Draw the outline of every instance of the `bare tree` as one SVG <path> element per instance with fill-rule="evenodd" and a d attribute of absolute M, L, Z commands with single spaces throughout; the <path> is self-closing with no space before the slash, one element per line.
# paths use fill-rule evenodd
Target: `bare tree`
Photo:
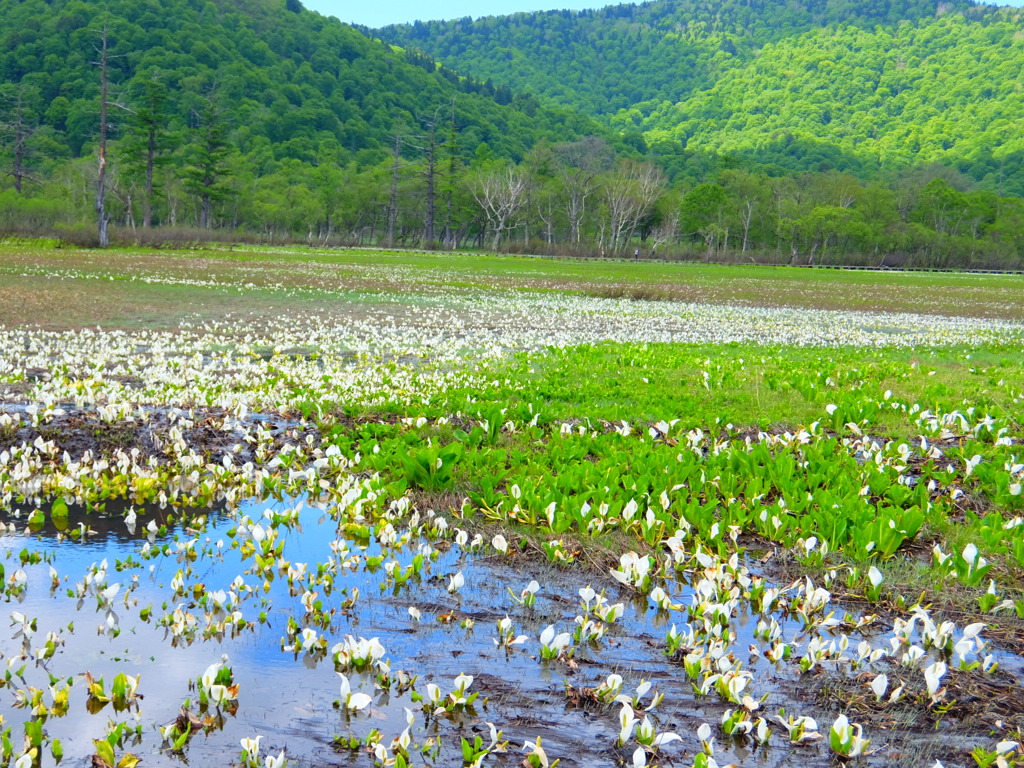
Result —
<path fill-rule="evenodd" d="M 528 183 L 524 175 L 511 164 L 483 170 L 470 179 L 470 189 L 474 198 L 483 211 L 493 234 L 492 250 L 497 250 L 502 236 L 511 226 L 526 203 Z"/>
<path fill-rule="evenodd" d="M 434 243 L 436 226 L 438 178 L 441 174 L 438 169 L 440 162 L 439 152 L 440 148 L 437 128 L 439 123 L 441 108 L 437 108 L 430 118 L 419 118 L 425 129 L 424 135 L 410 138 L 406 143 L 422 155 L 416 174 L 422 180 L 424 187 L 424 202 L 425 206 L 424 219 L 423 241 L 428 247 Z"/>
<path fill-rule="evenodd" d="M 394 246 L 396 227 L 399 212 L 398 199 L 399 193 L 400 175 L 402 167 L 401 149 L 402 145 L 402 127 L 395 127 L 391 171 L 391 182 L 389 192 L 389 197 L 387 223 L 387 238 L 386 243 L 388 247 Z"/>
<path fill-rule="evenodd" d="M 570 231 L 570 242 L 575 245 L 580 243 L 582 225 L 587 209 L 587 201 L 596 189 L 596 179 L 599 173 L 605 170 L 610 166 L 614 153 L 604 140 L 596 137 L 586 137 L 578 141 L 564 143 L 555 147 L 555 152 L 559 160 L 559 175 L 565 190 L 565 212 Z"/>
<path fill-rule="evenodd" d="M 617 249 L 624 245 L 633 235 L 641 220 L 648 214 L 662 192 L 665 184 L 665 174 L 655 165 L 627 159 L 620 161 L 615 171 L 605 176 L 603 186 L 603 194 L 608 210 L 610 248 Z"/>
<path fill-rule="evenodd" d="M 543 238 L 546 244 L 553 245 L 555 238 L 555 227 L 561 212 L 560 203 L 560 191 L 557 187 L 557 182 L 549 181 L 549 183 L 538 186 L 531 197 L 532 207 L 543 225 Z"/>
<path fill-rule="evenodd" d="M 729 206 L 733 212 L 732 217 L 739 225 L 742 232 L 741 253 L 745 254 L 750 246 L 750 235 L 755 223 L 764 217 L 764 213 L 770 206 L 768 200 L 770 189 L 767 178 L 743 170 L 731 169 L 720 174 L 719 182 L 726 192 Z"/>
<path fill-rule="evenodd" d="M 680 214 L 678 205 L 671 207 L 667 213 L 663 216 L 656 226 L 651 229 L 650 234 L 652 254 L 655 250 L 668 243 L 675 242 L 679 237 Z"/>

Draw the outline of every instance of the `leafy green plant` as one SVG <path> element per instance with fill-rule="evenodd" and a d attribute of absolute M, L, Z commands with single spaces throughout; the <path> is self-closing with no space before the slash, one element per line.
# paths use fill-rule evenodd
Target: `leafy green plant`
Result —
<path fill-rule="evenodd" d="M 450 487 L 457 462 L 464 455 L 465 449 L 461 443 L 454 442 L 442 447 L 433 445 L 412 451 L 401 459 L 404 475 L 409 486 L 429 491 L 438 491 Z"/>

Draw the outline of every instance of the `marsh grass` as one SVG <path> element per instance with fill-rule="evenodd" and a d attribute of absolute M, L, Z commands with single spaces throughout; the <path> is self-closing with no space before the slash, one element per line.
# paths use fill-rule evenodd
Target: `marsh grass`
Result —
<path fill-rule="evenodd" d="M 5 281 L 5 296 L 0 298 L 0 315 L 6 323 L 58 327 L 79 327 L 99 324 L 114 327 L 173 327 L 184 317 L 220 317 L 229 312 L 263 312 L 272 304 L 283 311 L 324 310 L 331 302 L 380 301 L 366 294 L 409 298 L 424 291 L 497 289 L 539 295 L 550 291 L 636 301 L 673 301 L 753 306 L 921 313 L 1016 319 L 1024 316 L 1024 276 L 869 272 L 642 262 L 638 263 L 567 260 L 457 253 L 403 252 L 362 249 L 340 250 L 187 242 L 180 248 L 159 250 L 143 247 L 98 249 L 54 248 L 51 241 L 0 242 L 0 271 Z M 216 285 L 204 285 L 213 275 Z"/>
<path fill-rule="evenodd" d="M 1024 618 L 1017 617 L 1012 609 L 1004 609 L 998 613 L 985 613 L 979 609 L 979 598 L 986 593 L 988 582 L 977 588 L 966 587 L 954 578 L 940 579 L 930 565 L 932 556 L 929 541 L 941 541 L 944 549 L 954 551 L 953 546 L 973 540 L 970 528 L 949 524 L 952 540 L 943 539 L 932 531 L 924 531 L 918 539 L 889 559 L 869 563 L 853 561 L 836 554 L 831 555 L 823 566 L 807 566 L 790 552 L 781 553 L 769 561 L 768 574 L 786 584 L 806 576 L 820 581 L 823 571 L 834 571 L 839 575 L 829 586 L 836 604 L 857 613 L 866 612 L 874 613 L 887 620 L 897 616 L 905 616 L 908 608 L 917 605 L 925 607 L 936 622 L 953 621 L 958 627 L 980 622 L 986 625 L 986 635 L 1011 652 L 1024 656 Z M 1024 600 L 1024 574 L 1004 556 L 992 555 L 995 566 L 990 574 L 998 582 L 1000 599 Z M 850 567 L 865 572 L 872 564 L 884 575 L 883 587 L 878 601 L 867 600 L 861 588 L 848 589 L 844 583 L 844 577 Z"/>
<path fill-rule="evenodd" d="M 898 684 L 906 686 L 903 698 L 898 702 L 876 701 L 869 685 L 876 673 L 870 672 L 852 676 L 823 673 L 815 682 L 815 698 L 822 704 L 836 711 L 846 712 L 851 718 L 877 731 L 892 730 L 915 732 L 960 730 L 965 734 L 976 734 L 978 722 L 989 723 L 994 729 L 999 721 L 1008 732 L 1024 730 L 1024 713 L 1019 706 L 1024 694 L 1020 683 L 1005 676 L 988 676 L 951 668 L 943 679 L 946 695 L 943 705 L 929 705 L 921 671 L 892 667 L 888 672 L 891 688 Z"/>

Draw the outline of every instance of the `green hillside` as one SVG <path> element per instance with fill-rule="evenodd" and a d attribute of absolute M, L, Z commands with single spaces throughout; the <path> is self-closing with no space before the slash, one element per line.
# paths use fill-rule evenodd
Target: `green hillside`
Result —
<path fill-rule="evenodd" d="M 793 166 L 787 147 L 794 142 L 821 140 L 855 157 L 862 165 L 894 169 L 932 160 L 957 168 L 992 189 L 1023 194 L 1019 169 L 1024 153 L 1024 138 L 1019 129 L 1024 113 L 1024 36 L 1020 24 L 999 13 L 982 22 L 971 22 L 958 15 L 866 31 L 848 25 L 817 30 L 764 46 L 757 58 L 724 74 L 714 85 L 677 103 L 664 102 L 640 117 L 638 110 L 616 116 L 615 122 L 642 125 L 650 142 L 669 140 L 697 150 L 705 148 Z"/>
<path fill-rule="evenodd" d="M 535 12 L 446 21 L 419 21 L 372 31 L 382 39 L 425 51 L 453 67 L 509 85 L 516 91 L 528 91 L 593 114 L 610 114 L 645 101 L 676 101 L 696 90 L 706 88 L 737 65 L 754 59 L 762 45 L 825 26 L 841 24 L 873 29 L 876 25 L 891 26 L 903 21 L 935 18 L 935 0 L 869 0 L 865 2 L 750 0 L 657 0 L 645 3 L 613 5 L 597 10 Z M 963 0 L 943 4 L 944 8 L 977 15 L 985 11 Z"/>
<path fill-rule="evenodd" d="M 846 170 L 875 179 L 902 168 L 936 161 L 961 171 L 991 190 L 1024 195 L 1021 137 L 1012 127 L 1024 118 L 1024 40 L 1019 11 L 961 2 L 885 1 L 858 3 L 816 0 L 806 2 L 661 0 L 639 5 L 612 6 L 596 11 L 535 13 L 396 26 L 374 32 L 386 40 L 420 48 L 447 65 L 509 84 L 514 90 L 534 93 L 551 103 L 568 104 L 621 130 L 642 131 L 648 145 L 662 156 L 714 153 L 775 173 L 827 169 Z"/>
<path fill-rule="evenodd" d="M 488 142 L 496 153 L 520 158 L 539 136 L 574 134 L 593 130 L 587 120 L 563 111 L 540 110 L 528 102 L 507 107 L 496 102 L 496 88 L 446 72 L 436 72 L 432 63 L 387 47 L 342 23 L 303 10 L 293 1 L 294 12 L 271 0 L 104 0 L 0 0 L 0 80 L 26 87 L 36 120 L 58 132 L 54 138 L 78 155 L 95 134 L 99 87 L 95 65 L 100 27 L 108 26 L 111 42 L 111 79 L 116 100 L 131 106 L 150 79 L 157 78 L 167 93 L 171 130 L 186 126 L 197 99 L 212 93 L 230 112 L 230 122 L 243 152 L 262 139 L 281 147 L 274 154 L 311 161 L 322 144 L 342 151 L 342 159 L 374 158 L 373 150 L 387 151 L 393 126 L 403 119 L 410 122 L 456 99 L 468 125 L 466 143 Z"/>

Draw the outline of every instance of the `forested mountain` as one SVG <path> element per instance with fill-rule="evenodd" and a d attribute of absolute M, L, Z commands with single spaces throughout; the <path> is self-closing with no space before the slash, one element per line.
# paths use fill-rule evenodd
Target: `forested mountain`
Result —
<path fill-rule="evenodd" d="M 541 110 L 527 100 L 510 109 L 498 103 L 495 87 L 435 69 L 433 62 L 391 50 L 346 25 L 303 10 L 296 1 L 261 0 L 0 0 L 0 81 L 21 89 L 31 120 L 56 132 L 53 138 L 75 156 L 94 138 L 100 87 L 96 66 L 101 28 L 109 32 L 111 93 L 115 102 L 136 108 L 152 83 L 162 93 L 169 132 L 186 128 L 198 103 L 210 98 L 224 109 L 227 126 L 242 153 L 264 140 L 274 146 L 274 157 L 313 161 L 322 147 L 341 153 L 340 160 L 380 159 L 390 151 L 390 137 L 397 123 L 414 124 L 456 99 L 466 125 L 465 143 L 472 148 L 485 141 L 499 155 L 521 158 L 538 137 L 572 135 L 594 129 L 589 121 L 562 110 Z"/>
<path fill-rule="evenodd" d="M 646 101 L 678 101 L 695 91 L 712 86 L 724 72 L 755 58 L 764 45 L 824 27 L 843 25 L 866 29 L 936 18 L 937 0 L 866 0 L 862 2 L 831 0 L 656 0 L 644 3 L 612 5 L 596 10 L 534 12 L 443 21 L 418 21 L 371 31 L 386 41 L 420 49 L 457 68 L 507 84 L 518 91 L 535 93 L 592 114 L 611 114 Z M 945 13 L 955 11 L 976 17 L 990 10 L 962 0 L 941 3 Z"/>
<path fill-rule="evenodd" d="M 360 188 L 341 190 L 338 170 L 374 171 L 379 178 L 393 162 L 397 137 L 399 161 L 405 164 L 413 145 L 430 145 L 439 163 L 444 145 L 460 166 L 477 157 L 521 160 L 536 141 L 573 139 L 599 129 L 591 120 L 567 109 L 539 108 L 535 100 L 441 69 L 423 55 L 396 51 L 342 23 L 305 10 L 293 0 L 0 0 L 0 162 L 9 182 L 20 191 L 52 201 L 66 188 L 86 208 L 99 133 L 101 40 L 105 29 L 108 47 L 108 132 L 110 136 L 111 204 L 129 214 L 144 194 L 146 165 L 156 176 L 153 221 L 168 223 L 191 219 L 196 196 L 213 196 L 219 223 L 235 223 L 258 218 L 254 205 L 285 229 L 300 228 L 314 207 L 331 208 L 339 195 L 360 195 Z M 271 189 L 295 192 L 295 217 L 289 218 L 288 206 L 272 199 Z"/>
<path fill-rule="evenodd" d="M 663 254 L 671 257 L 805 264 L 845 263 L 1018 268 L 1024 265 L 1024 151 L 1016 126 L 1024 119 L 1023 34 L 1016 12 L 953 2 L 937 7 L 922 0 L 745 0 L 682 0 L 575 13 L 528 14 L 385 30 L 389 43 L 304 9 L 294 0 L 0 0 L 0 234 L 56 235 L 61 241 L 104 245 L 108 225 L 125 242 L 199 242 L 218 237 L 456 248 L 471 247 L 569 254 Z"/>
<path fill-rule="evenodd" d="M 775 173 L 835 168 L 871 178 L 891 178 L 895 170 L 934 161 L 959 170 L 993 191 L 1024 195 L 1024 138 L 1016 128 L 1024 118 L 1024 34 L 1021 11 L 960 1 L 914 0 L 722 0 L 659 0 L 638 5 L 615 5 L 600 10 L 548 12 L 395 26 L 376 31 L 384 40 L 424 50 L 445 64 L 508 84 L 517 92 L 533 92 L 549 103 L 570 104 L 620 130 L 640 131 L 656 154 L 673 156 L 682 148 L 697 153 L 713 152 Z"/>
<path fill-rule="evenodd" d="M 1024 33 L 1020 24 L 1001 12 L 975 23 L 953 14 L 926 23 L 911 23 L 868 31 L 851 27 L 823 28 L 765 46 L 755 60 L 726 72 L 714 85 L 675 104 L 662 103 L 643 116 L 636 111 L 616 118 L 644 126 L 649 142 L 668 140 L 695 149 L 706 148 L 795 167 L 789 147 L 795 142 L 824 142 L 838 149 L 866 168 L 898 169 L 934 160 L 955 167 L 994 191 L 1024 195 L 1021 162 L 1024 158 L 1022 79 L 1024 72 Z"/>

